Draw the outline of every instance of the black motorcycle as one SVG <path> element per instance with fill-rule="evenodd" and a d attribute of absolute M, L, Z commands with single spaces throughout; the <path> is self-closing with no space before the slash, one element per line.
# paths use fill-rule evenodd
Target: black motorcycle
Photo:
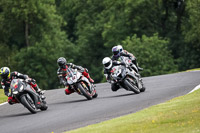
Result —
<path fill-rule="evenodd" d="M 30 112 L 34 114 L 35 112 L 36 114 L 38 109 L 39 109 L 43 111 L 46 110 L 47 110 L 48 107 L 43 95 L 39 95 L 33 88 L 32 86 L 31 86 L 22 79 L 13 79 L 10 86 L 11 86 L 11 93 L 14 98 L 20 103 L 24 105 L 24 107 L 26 107 Z"/>
<path fill-rule="evenodd" d="M 140 77 L 141 76 L 137 74 L 131 67 L 127 66 L 127 67 L 123 65 L 118 65 L 120 66 L 114 66 L 111 71 L 111 75 L 112 79 L 111 83 L 114 83 L 119 86 L 127 90 L 135 92 L 137 94 L 141 93 L 139 92 L 144 92 L 146 88 L 145 88 L 143 83 Z"/>

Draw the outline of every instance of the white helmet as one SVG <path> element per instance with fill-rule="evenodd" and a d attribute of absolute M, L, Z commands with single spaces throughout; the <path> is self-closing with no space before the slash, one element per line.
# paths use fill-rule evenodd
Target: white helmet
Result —
<path fill-rule="evenodd" d="M 117 45 L 118 48 L 121 53 L 123 51 L 123 47 L 121 45 Z"/>
<path fill-rule="evenodd" d="M 112 66 L 112 61 L 109 57 L 105 57 L 102 61 L 102 63 L 106 69 L 110 69 Z"/>

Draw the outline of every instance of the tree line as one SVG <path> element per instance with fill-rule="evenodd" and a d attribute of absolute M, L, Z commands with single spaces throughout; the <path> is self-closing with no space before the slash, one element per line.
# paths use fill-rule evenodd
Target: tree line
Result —
<path fill-rule="evenodd" d="M 197 67 L 200 65 L 200 25 L 199 21 L 200 17 L 200 0 L 192 0 L 188 1 L 180 0 L 100 0 L 19 0 L 15 1 L 11 0 L 0 0 L 0 67 L 6 66 L 10 67 L 11 71 L 18 71 L 27 74 L 31 77 L 36 79 L 40 87 L 44 89 L 51 89 L 60 87 L 57 75 L 57 58 L 62 57 L 66 57 L 67 61 L 88 68 L 90 74 L 96 83 L 104 82 L 102 59 L 107 56 L 112 56 L 111 48 L 116 45 L 121 44 L 125 49 L 134 54 L 137 58 L 139 65 L 144 68 L 141 76 L 150 76 L 171 73 Z"/>

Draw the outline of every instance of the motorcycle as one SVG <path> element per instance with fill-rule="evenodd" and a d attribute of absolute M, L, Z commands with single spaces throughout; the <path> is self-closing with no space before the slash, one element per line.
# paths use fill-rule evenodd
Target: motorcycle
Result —
<path fill-rule="evenodd" d="M 10 87 L 11 89 L 11 93 L 12 97 L 14 97 L 17 101 L 18 102 L 20 103 L 32 113 L 34 114 L 38 112 L 36 111 L 39 109 L 42 111 L 47 110 L 48 107 L 43 95 L 38 95 L 40 94 L 36 93 L 32 86 L 31 86 L 22 79 L 13 79 L 10 86 L 12 87 Z"/>
<path fill-rule="evenodd" d="M 122 60 L 127 66 L 122 65 L 116 66 L 113 67 L 111 71 L 111 75 L 113 83 L 114 83 L 119 86 L 126 89 L 127 90 L 132 91 L 137 94 L 141 93 L 139 92 L 144 92 L 146 88 L 144 86 L 141 78 L 140 77 L 140 76 L 135 70 L 130 67 L 128 63 L 132 63 L 129 61 L 132 61 L 127 59 L 129 58 L 123 58 L 122 56 Z M 132 66 L 135 67 L 137 70 L 137 67 L 136 66 Z M 133 65 L 135 64 L 130 64 Z"/>
<path fill-rule="evenodd" d="M 138 76 L 135 76 L 139 78 L 138 82 L 138 86 L 140 90 L 140 92 L 144 92 L 146 89 L 143 82 L 140 73 L 139 75 L 139 71 L 137 67 L 133 62 L 132 64 L 132 60 L 128 57 L 121 56 L 120 59 L 121 61 L 128 65 L 128 66 L 132 72 L 136 75 Z M 141 84 L 142 88 L 139 87 L 139 84 Z"/>
<path fill-rule="evenodd" d="M 69 67 L 67 70 L 67 76 L 64 78 L 68 81 L 67 82 L 71 89 L 72 89 L 80 95 L 86 96 L 85 97 L 89 100 L 93 99 L 91 98 L 96 98 L 98 95 L 95 89 L 95 88 L 94 84 L 90 83 L 88 79 L 87 78 L 83 76 L 81 72 L 77 71 L 77 69 L 73 69 Z"/>
<path fill-rule="evenodd" d="M 131 59 L 128 57 L 120 56 L 120 61 L 123 62 L 128 66 L 131 66 L 129 67 L 135 71 L 135 72 L 139 74 L 139 71 L 135 64 L 133 64 Z"/>

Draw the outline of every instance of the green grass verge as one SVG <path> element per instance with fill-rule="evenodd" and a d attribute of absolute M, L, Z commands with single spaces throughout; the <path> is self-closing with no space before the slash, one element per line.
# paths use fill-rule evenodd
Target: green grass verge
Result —
<path fill-rule="evenodd" d="M 67 133 L 199 133 L 200 131 L 200 89 L 184 96 L 178 97 L 164 103 L 157 105 L 151 107 L 135 113 L 110 120 L 106 121 L 96 124 L 70 131 L 66 132 Z"/>
<path fill-rule="evenodd" d="M 200 70 L 200 68 L 195 68 L 197 69 L 186 70 L 189 71 L 193 71 Z"/>
<path fill-rule="evenodd" d="M 0 89 L 0 103 L 6 102 L 8 98 L 6 98 L 8 97 L 4 95 L 4 90 L 2 89 Z"/>

